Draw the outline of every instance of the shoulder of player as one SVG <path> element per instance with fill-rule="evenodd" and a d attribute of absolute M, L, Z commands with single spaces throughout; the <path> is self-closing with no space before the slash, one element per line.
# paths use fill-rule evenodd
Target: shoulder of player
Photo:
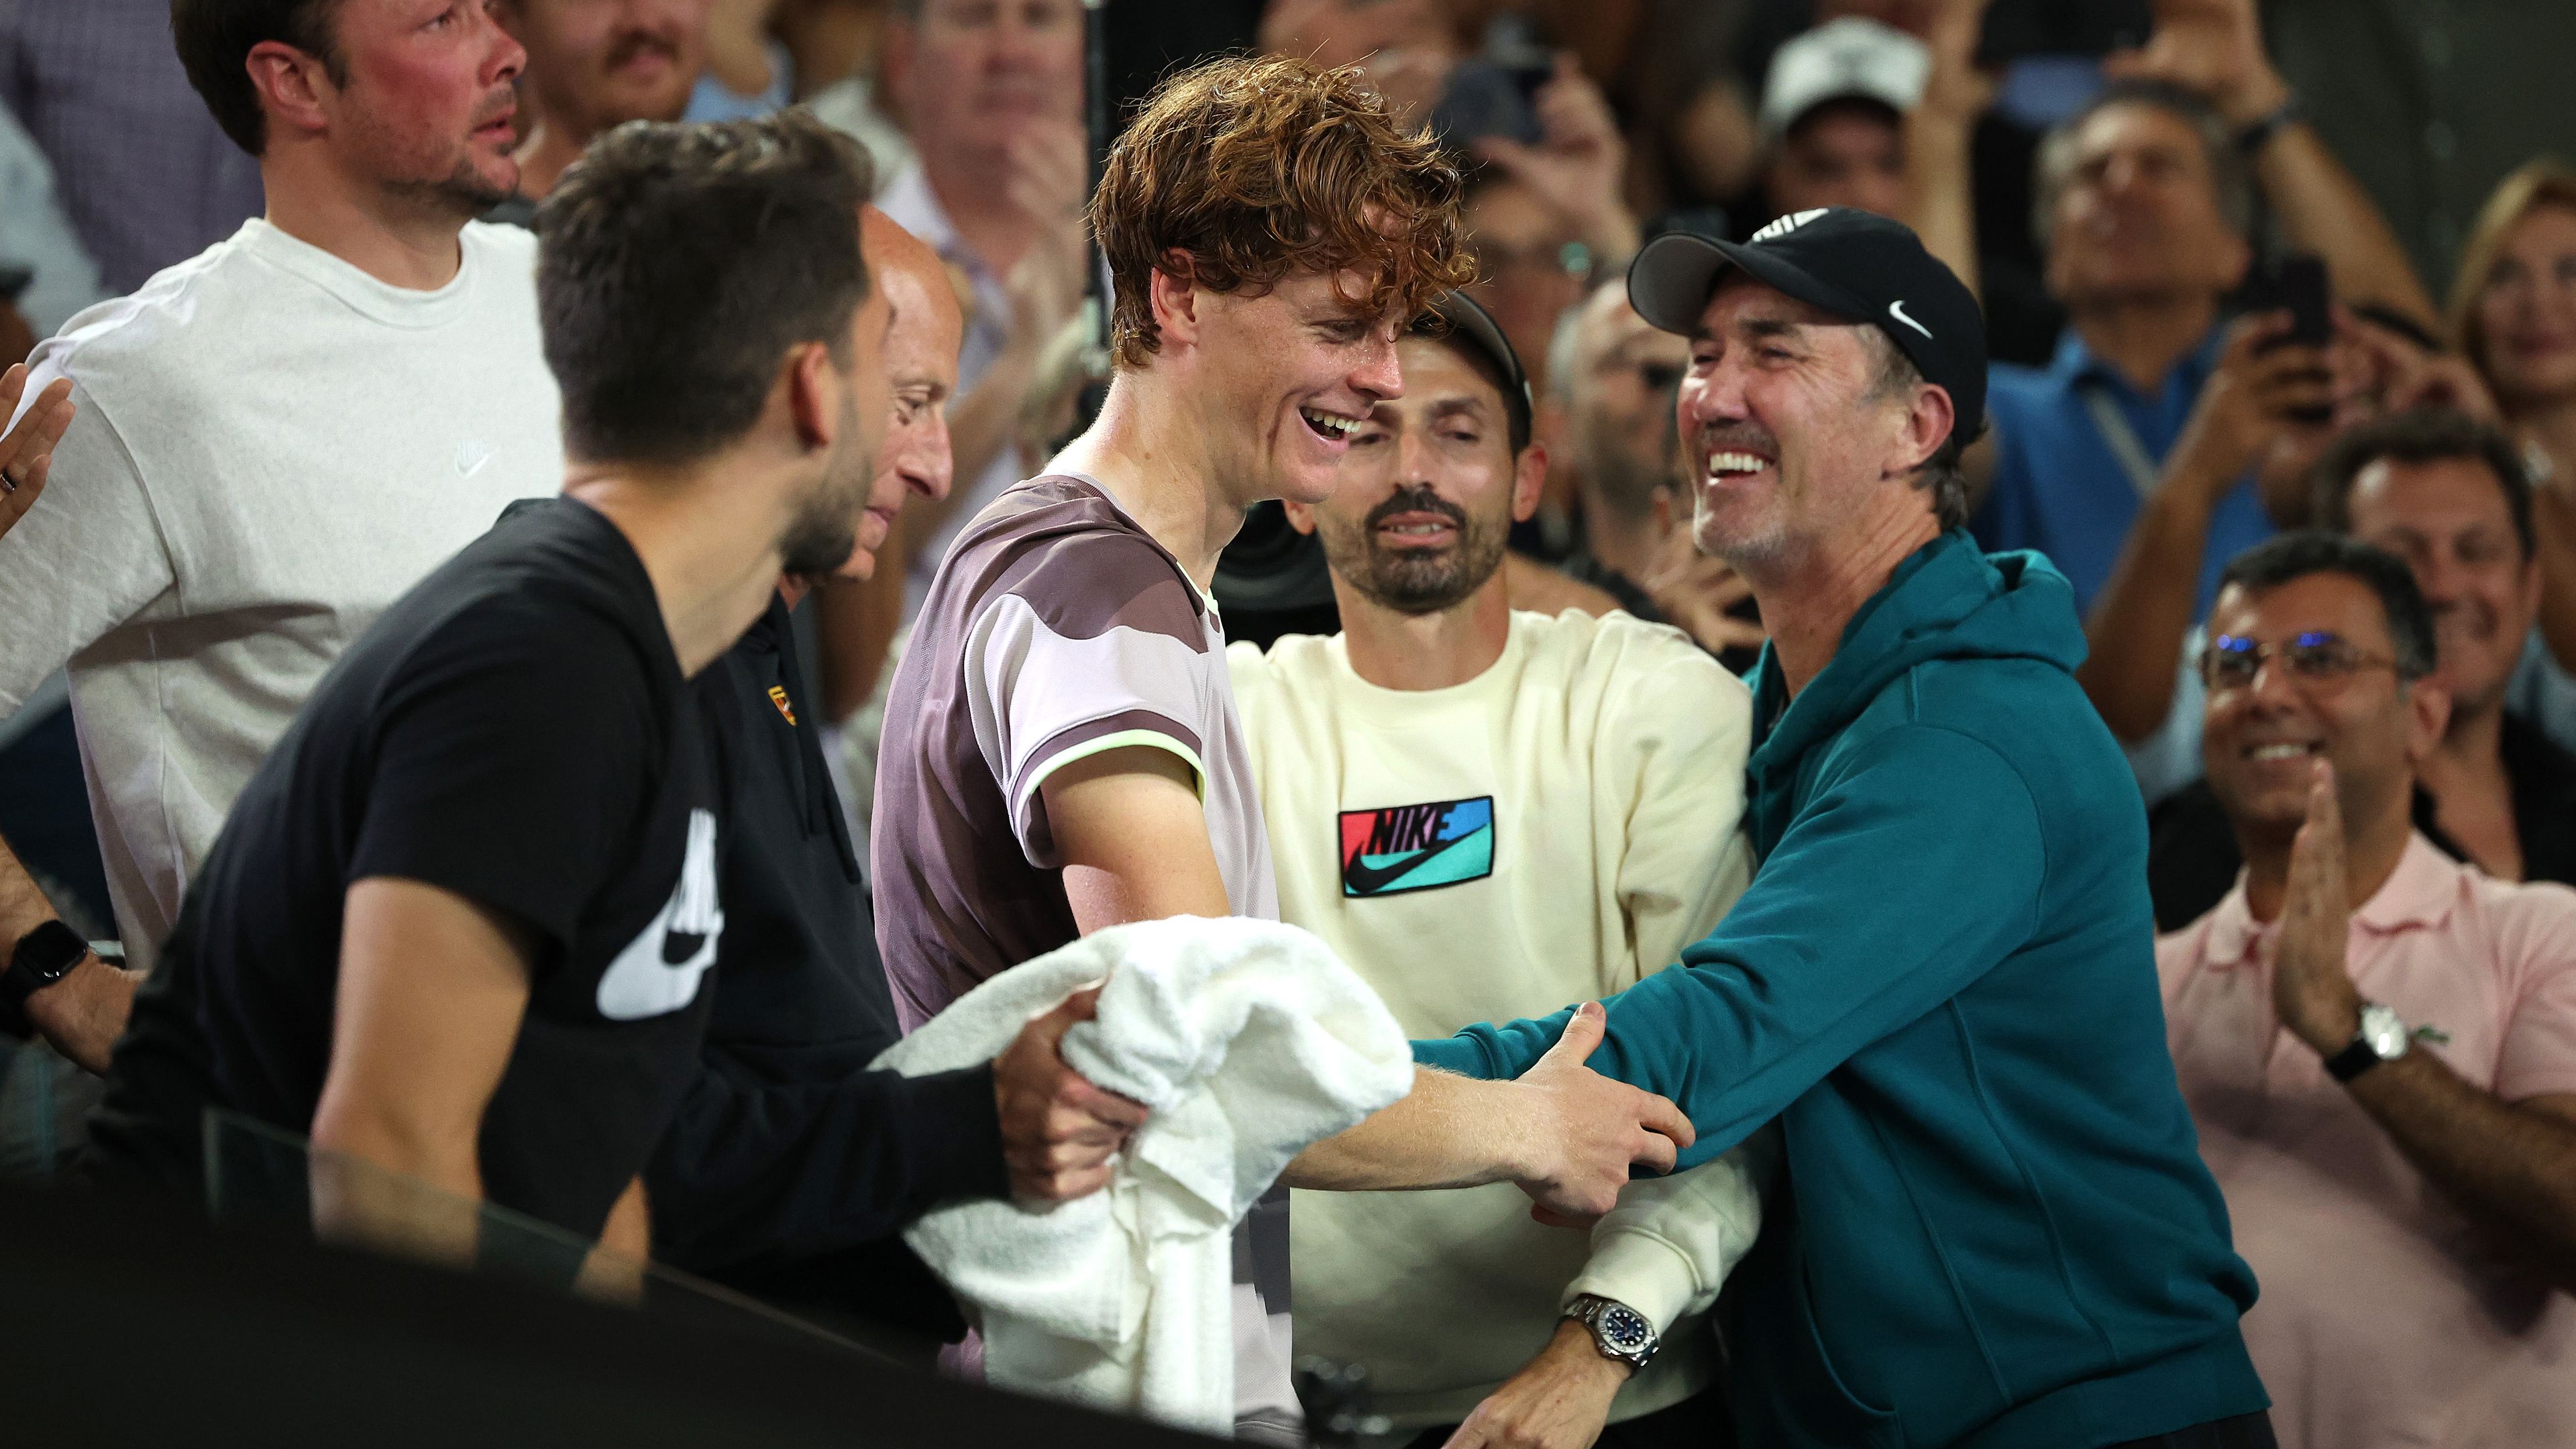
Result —
<path fill-rule="evenodd" d="M 979 595 L 970 608 L 979 613 L 1004 597 L 1017 597 L 1049 631 L 1066 638 L 1091 639 L 1120 628 L 1167 636 L 1201 652 L 1207 648 L 1206 604 L 1172 555 L 1097 492 L 1079 480 L 1040 478 L 1010 489 L 962 534 L 943 569 L 975 578 Z"/>

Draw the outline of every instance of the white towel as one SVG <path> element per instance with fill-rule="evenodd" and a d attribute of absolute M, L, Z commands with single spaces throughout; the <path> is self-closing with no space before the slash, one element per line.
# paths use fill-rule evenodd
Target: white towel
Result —
<path fill-rule="evenodd" d="M 1000 1387 L 1065 1397 L 1218 1434 L 1230 1432 L 1235 1408 L 1229 1230 L 1305 1146 L 1346 1129 L 1410 1091 L 1413 1069 L 1405 1035 L 1371 990 L 1311 933 L 1271 921 L 1183 917 L 1107 929 L 987 981 L 885 1053 L 876 1064 L 915 1075 L 973 1065 L 997 1055 L 1033 1019 L 1086 985 L 1106 979 L 1095 1020 L 1075 1024 L 1061 1043 L 1065 1060 L 1091 1082 L 1151 1108 L 1105 1190 L 1044 1212 L 992 1199 L 931 1211 L 906 1232 L 907 1241 L 959 1296 L 984 1338 L 986 1378 Z"/>

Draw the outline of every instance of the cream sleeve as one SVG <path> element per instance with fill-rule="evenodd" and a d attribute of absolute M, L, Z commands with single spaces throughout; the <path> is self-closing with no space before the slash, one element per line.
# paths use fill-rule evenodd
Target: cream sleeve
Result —
<path fill-rule="evenodd" d="M 1741 827 L 1752 705 L 1747 687 L 1695 647 L 1675 638 L 1660 666 L 1635 672 L 1638 683 L 1603 713 L 1615 734 L 1601 742 L 1626 763 L 1620 775 L 1632 802 L 1617 886 L 1635 957 L 1627 985 L 1673 965 L 1681 948 L 1709 932 L 1747 887 L 1753 872 L 1752 851 Z M 1593 1229 L 1591 1255 L 1563 1296 L 1592 1293 L 1628 1304 L 1666 1331 L 1678 1318 L 1706 1311 L 1758 1232 L 1764 1187 L 1776 1171 L 1778 1128 L 1770 1126 L 1726 1154 L 1684 1173 L 1634 1181 Z"/>

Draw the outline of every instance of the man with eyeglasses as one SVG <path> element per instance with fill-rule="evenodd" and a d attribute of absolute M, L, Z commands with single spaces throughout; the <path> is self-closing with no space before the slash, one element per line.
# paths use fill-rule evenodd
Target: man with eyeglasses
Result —
<path fill-rule="evenodd" d="M 2407 564 L 2432 616 L 2438 645 L 2436 675 L 2452 704 L 2441 745 L 2414 773 L 2413 822 L 2435 848 L 2498 879 L 2576 882 L 2576 758 L 2545 734 L 2529 698 L 2545 648 L 2534 629 L 2543 585 L 2529 482 L 2518 449 L 2496 429 L 2459 412 L 2429 408 L 2406 411 L 2353 429 L 2336 441 L 2314 471 L 2317 524 L 2380 547 Z M 2150 811 L 2149 881 L 2160 929 L 2175 929 L 2207 912 L 2235 882 L 2242 863 L 2226 813 L 2204 779 L 2166 798 Z M 2203 707 L 2200 677 L 2181 678 L 2171 733 L 2193 759 Z"/>
<path fill-rule="evenodd" d="M 2575 1430 L 2576 1278 L 2576 891 L 2498 881 L 2441 853 L 2410 820 L 2414 779 L 2439 748 L 2452 699 L 2435 666 L 2435 619 L 2405 562 L 2349 537 L 2305 531 L 2269 540 L 2230 563 L 2211 613 L 2203 745 L 2209 779 L 2243 847 L 2246 872 L 2216 908 L 2156 948 L 2172 1056 L 2208 1164 L 2225 1194 L 2236 1245 L 2264 1288 L 2241 1324 L 2287 1449 L 2566 1442 Z"/>

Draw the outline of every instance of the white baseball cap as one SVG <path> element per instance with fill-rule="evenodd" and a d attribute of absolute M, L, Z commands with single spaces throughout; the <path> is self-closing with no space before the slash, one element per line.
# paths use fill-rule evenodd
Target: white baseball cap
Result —
<path fill-rule="evenodd" d="M 1932 65 L 1929 49 L 1922 41 L 1900 30 L 1863 17 L 1844 17 L 1800 34 L 1780 47 L 1771 62 L 1758 118 L 1765 145 L 1775 145 L 1811 110 L 1830 101 L 1855 98 L 1879 102 L 1903 115 L 1921 101 Z"/>

